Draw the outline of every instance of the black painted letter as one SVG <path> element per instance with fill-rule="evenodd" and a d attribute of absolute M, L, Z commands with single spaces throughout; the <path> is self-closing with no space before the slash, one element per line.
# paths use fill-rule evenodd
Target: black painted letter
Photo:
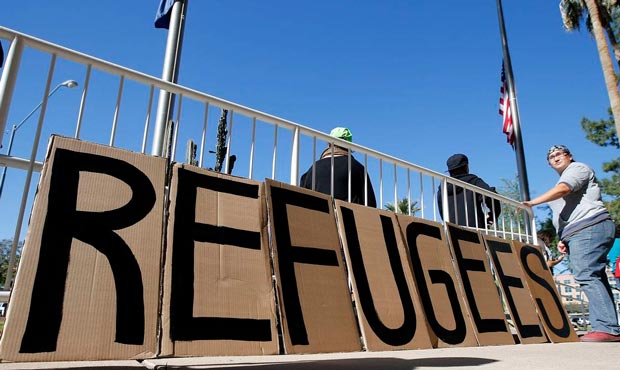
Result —
<path fill-rule="evenodd" d="M 257 319 L 218 317 L 193 317 L 194 289 L 194 241 L 215 243 L 228 246 L 261 250 L 260 233 L 244 230 L 198 223 L 195 222 L 197 189 L 204 188 L 223 193 L 233 194 L 237 196 L 258 199 L 259 185 L 247 184 L 216 177 L 203 175 L 178 167 L 178 188 L 176 201 L 172 263 L 172 275 L 170 311 L 171 318 L 170 329 L 170 338 L 174 341 L 213 340 L 270 341 L 272 337 L 270 319 Z"/>
<path fill-rule="evenodd" d="M 484 262 L 485 261 L 473 259 L 463 257 L 459 241 L 465 241 L 477 244 L 482 248 L 484 248 L 480 243 L 480 236 L 475 232 L 454 227 L 450 227 L 450 234 L 451 240 L 464 288 L 469 304 L 475 325 L 480 333 L 495 332 L 507 332 L 506 324 L 503 319 L 483 319 L 480 314 L 469 277 L 468 271 L 486 272 Z"/>
<path fill-rule="evenodd" d="M 441 270 L 429 270 L 428 273 L 432 284 L 444 284 L 453 311 L 456 327 L 452 330 L 444 328 L 439 322 L 434 312 L 432 302 L 423 270 L 422 262 L 418 253 L 417 239 L 421 234 L 430 237 L 441 240 L 440 228 L 422 223 L 413 222 L 407 226 L 406 233 L 407 242 L 410 253 L 415 278 L 418 283 L 418 289 L 423 306 L 430 326 L 434 332 L 440 339 L 446 343 L 454 345 L 462 343 L 467 335 L 467 329 L 456 289 L 455 283 L 448 272 Z"/>
<path fill-rule="evenodd" d="M 415 334 L 416 326 L 416 315 L 401 262 L 391 217 L 380 215 L 382 227 L 392 274 L 396 283 L 405 319 L 400 327 L 392 329 L 385 326 L 379 317 L 375 307 L 363 261 L 354 214 L 352 210 L 341 206 L 342 216 L 353 273 L 360 298 L 361 307 L 369 324 L 373 331 L 383 342 L 393 346 L 405 345 L 411 341 Z"/>
<path fill-rule="evenodd" d="M 274 236 L 277 242 L 279 267 L 281 276 L 280 283 L 292 345 L 308 345 L 309 343 L 301 306 L 294 269 L 294 263 L 301 263 L 331 266 L 338 266 L 338 260 L 335 251 L 309 247 L 293 246 L 288 226 L 287 205 L 293 205 L 312 210 L 328 213 L 331 206 L 331 201 L 277 187 L 271 187 L 271 196 L 273 211 Z"/>
<path fill-rule="evenodd" d="M 545 279 L 535 274 L 531 269 L 527 263 L 527 259 L 528 255 L 534 255 L 543 268 L 543 269 L 548 270 L 548 268 L 543 256 L 534 248 L 530 246 L 524 246 L 521 248 L 520 257 L 526 274 L 543 288 L 549 292 L 553 299 L 555 306 L 554 308 L 559 312 L 562 319 L 562 325 L 559 329 L 553 326 L 548 313 L 547 309 L 540 298 L 536 298 L 536 301 L 541 314 L 547 325 L 557 336 L 564 338 L 568 338 L 571 334 L 571 326 L 568 321 L 564 312 L 563 306 L 554 287 L 550 286 Z"/>
<path fill-rule="evenodd" d="M 503 288 L 504 293 L 510 309 L 513 314 L 513 319 L 515 324 L 519 330 L 519 334 L 524 338 L 538 337 L 542 337 L 543 335 L 539 325 L 525 325 L 523 324 L 512 295 L 511 287 L 522 289 L 524 289 L 523 281 L 517 277 L 506 275 L 500 262 L 498 254 L 501 253 L 512 254 L 512 251 L 508 242 L 499 242 L 487 240 L 496 271 Z"/>
<path fill-rule="evenodd" d="M 122 160 L 57 148 L 51 174 L 48 207 L 42 234 L 39 260 L 32 293 L 31 305 L 25 332 L 21 343 L 20 352 L 24 353 L 55 352 L 62 316 L 64 294 L 72 239 L 75 238 L 94 247 L 108 259 L 113 273 L 116 288 L 117 308 L 115 341 L 119 343 L 139 345 L 144 343 L 144 313 L 143 286 L 140 268 L 128 245 L 115 231 L 134 225 L 145 217 L 152 209 L 156 200 L 156 193 L 148 177 L 132 165 Z M 80 172 L 100 173 L 112 176 L 126 183 L 133 193 L 129 202 L 121 208 L 102 212 L 76 211 Z"/>

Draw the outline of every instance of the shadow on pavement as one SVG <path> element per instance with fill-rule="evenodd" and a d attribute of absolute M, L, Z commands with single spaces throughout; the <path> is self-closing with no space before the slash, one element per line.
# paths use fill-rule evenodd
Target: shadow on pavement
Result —
<path fill-rule="evenodd" d="M 446 367 L 456 367 L 477 366 L 497 362 L 497 360 L 484 358 L 466 357 L 441 357 L 436 358 L 403 359 L 393 358 L 366 358 L 334 360 L 326 360 L 304 361 L 269 363 L 239 363 L 227 365 L 225 364 L 211 365 L 203 364 L 192 364 L 176 365 L 172 363 L 158 365 L 153 369 L 164 370 L 176 369 L 181 370 L 185 369 L 236 370 L 276 370 L 281 369 L 304 370 L 314 370 L 318 369 L 331 370 L 375 370 L 379 369 L 402 370 L 411 370 L 420 367 L 435 367 L 439 368 Z"/>

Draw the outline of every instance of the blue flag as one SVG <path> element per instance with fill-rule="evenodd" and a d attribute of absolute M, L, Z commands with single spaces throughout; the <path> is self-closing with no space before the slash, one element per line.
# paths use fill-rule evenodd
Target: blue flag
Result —
<path fill-rule="evenodd" d="M 163 28 L 168 29 L 170 22 L 170 13 L 174 3 L 177 0 L 161 0 L 156 15 L 154 23 L 155 28 Z"/>

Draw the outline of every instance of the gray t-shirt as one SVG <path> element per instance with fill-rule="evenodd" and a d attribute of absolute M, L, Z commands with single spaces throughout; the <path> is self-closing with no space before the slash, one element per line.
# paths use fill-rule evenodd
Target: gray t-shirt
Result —
<path fill-rule="evenodd" d="M 565 238 L 574 233 L 586 227 L 601 221 L 610 217 L 610 216 L 601 199 L 601 191 L 596 178 L 594 171 L 589 167 L 583 163 L 577 162 L 572 162 L 562 173 L 557 183 L 564 183 L 569 186 L 572 192 L 559 199 L 549 203 L 554 215 L 553 222 L 561 239 Z"/>

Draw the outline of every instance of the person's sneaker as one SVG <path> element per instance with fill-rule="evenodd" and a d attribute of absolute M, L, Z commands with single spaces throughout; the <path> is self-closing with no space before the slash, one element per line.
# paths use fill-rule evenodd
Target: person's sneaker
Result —
<path fill-rule="evenodd" d="M 592 331 L 580 337 L 580 341 L 585 342 L 620 342 L 620 334 L 616 335 L 611 334 L 604 332 Z"/>

